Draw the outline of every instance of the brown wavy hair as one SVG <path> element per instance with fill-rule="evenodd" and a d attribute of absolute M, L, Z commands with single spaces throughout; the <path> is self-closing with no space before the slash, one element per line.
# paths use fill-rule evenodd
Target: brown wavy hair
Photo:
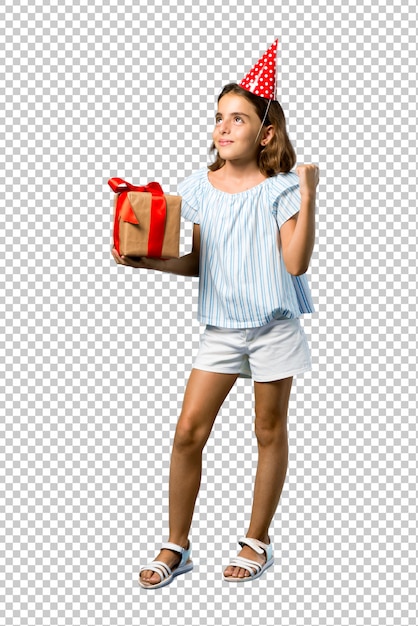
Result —
<path fill-rule="evenodd" d="M 264 127 L 272 125 L 274 129 L 274 135 L 268 144 L 264 148 L 260 145 L 257 157 L 257 162 L 261 173 L 267 177 L 271 177 L 281 172 L 286 173 L 290 171 L 294 166 L 296 162 L 296 155 L 287 133 L 284 113 L 282 108 L 278 101 L 272 99 L 267 117 L 264 122 Z M 237 83 L 230 83 L 224 87 L 218 98 L 218 103 L 224 95 L 231 93 L 244 97 L 253 105 L 261 122 L 263 121 L 269 101 L 268 99 L 256 95 L 242 88 Z M 221 158 L 216 150 L 213 142 L 209 153 L 215 152 L 216 161 L 208 166 L 209 170 L 215 171 L 223 167 L 225 160 Z"/>

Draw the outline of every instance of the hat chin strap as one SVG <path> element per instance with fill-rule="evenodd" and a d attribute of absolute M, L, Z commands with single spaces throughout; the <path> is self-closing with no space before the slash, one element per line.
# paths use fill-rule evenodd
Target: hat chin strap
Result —
<path fill-rule="evenodd" d="M 267 117 L 271 102 L 271 100 L 269 99 L 265 114 L 260 126 L 258 133 L 255 140 L 254 144 L 256 144 L 258 140 L 262 129 L 264 125 L 265 121 Z"/>

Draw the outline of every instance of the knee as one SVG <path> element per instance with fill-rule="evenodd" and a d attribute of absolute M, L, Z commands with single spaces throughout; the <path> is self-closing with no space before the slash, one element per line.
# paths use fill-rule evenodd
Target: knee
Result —
<path fill-rule="evenodd" d="M 278 412 L 272 412 L 266 413 L 264 411 L 256 413 L 255 426 L 255 434 L 259 445 L 266 446 L 273 444 L 280 445 L 287 445 L 287 414 L 282 414 Z"/>
<path fill-rule="evenodd" d="M 208 436 L 192 415 L 181 415 L 175 431 L 174 443 L 173 444 L 177 450 L 182 451 L 186 450 L 192 452 L 202 450 L 206 442 Z"/>

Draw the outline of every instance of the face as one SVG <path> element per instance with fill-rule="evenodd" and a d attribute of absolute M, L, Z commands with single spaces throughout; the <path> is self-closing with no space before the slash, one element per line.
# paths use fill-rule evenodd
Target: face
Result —
<path fill-rule="evenodd" d="M 261 121 L 252 104 L 245 98 L 236 94 L 229 93 L 222 97 L 218 104 L 218 111 L 216 115 L 215 127 L 212 135 L 215 146 L 221 158 L 227 161 L 238 161 L 247 162 L 255 159 L 260 145 L 266 141 L 266 134 L 263 130 L 257 138 L 260 129 Z"/>

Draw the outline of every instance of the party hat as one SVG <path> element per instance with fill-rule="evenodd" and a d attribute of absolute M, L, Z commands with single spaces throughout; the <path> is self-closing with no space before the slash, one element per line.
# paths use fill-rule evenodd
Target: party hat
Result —
<path fill-rule="evenodd" d="M 276 100 L 276 72 L 277 52 L 278 40 L 277 38 L 267 51 L 254 66 L 248 74 L 244 77 L 239 85 L 246 90 L 270 100 Z"/>

